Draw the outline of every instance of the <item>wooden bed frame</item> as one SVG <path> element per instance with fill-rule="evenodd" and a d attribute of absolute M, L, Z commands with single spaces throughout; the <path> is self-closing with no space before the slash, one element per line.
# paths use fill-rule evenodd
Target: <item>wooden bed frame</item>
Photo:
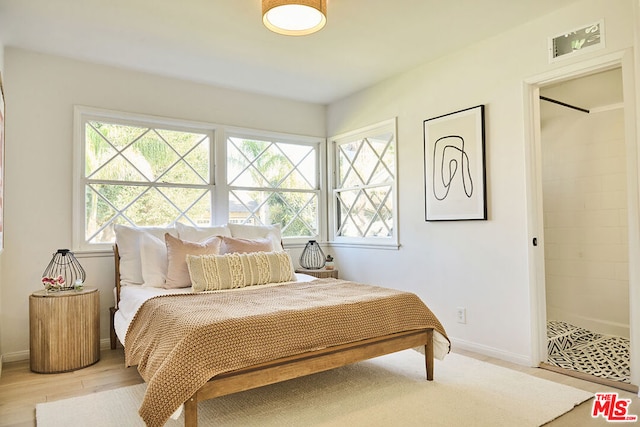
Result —
<path fill-rule="evenodd" d="M 215 376 L 184 403 L 185 427 L 196 427 L 198 423 L 198 403 L 202 401 L 320 372 L 411 348 L 424 347 L 425 355 L 426 380 L 433 381 L 434 352 L 433 347 L 433 329 L 424 329 L 397 333 L 328 348 L 279 359 Z M 114 327 L 114 317 L 120 297 L 119 249 L 114 245 L 116 296 L 116 306 L 110 308 L 111 348 L 115 349 L 118 342 Z"/>

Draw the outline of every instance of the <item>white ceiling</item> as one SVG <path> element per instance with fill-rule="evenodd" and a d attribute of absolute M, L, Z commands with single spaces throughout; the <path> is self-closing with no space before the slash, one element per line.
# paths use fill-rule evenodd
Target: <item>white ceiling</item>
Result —
<path fill-rule="evenodd" d="M 327 104 L 405 70 L 482 39 L 489 37 L 575 2 L 573 0 L 328 0 L 328 23 L 320 33 L 303 37 L 288 37 L 272 33 L 262 25 L 260 0 L 0 0 L 0 40 L 6 47 L 17 47 L 220 86 L 322 104 Z"/>

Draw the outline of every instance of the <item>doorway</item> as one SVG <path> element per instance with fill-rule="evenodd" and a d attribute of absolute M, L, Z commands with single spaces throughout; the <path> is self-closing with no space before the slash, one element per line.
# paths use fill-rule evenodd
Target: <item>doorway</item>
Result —
<path fill-rule="evenodd" d="M 629 279 L 628 210 L 623 88 L 621 66 L 603 71 L 540 87 L 540 141 L 543 215 L 547 345 L 547 359 L 543 366 L 578 376 L 590 376 L 595 381 L 619 385 L 630 384 Z"/>
<path fill-rule="evenodd" d="M 612 69 L 621 68 L 623 85 L 626 162 L 628 210 L 628 232 L 629 260 L 640 260 L 640 167 L 638 143 L 640 140 L 638 124 L 640 115 L 636 107 L 636 88 L 637 74 L 632 49 L 626 49 L 551 70 L 524 80 L 525 156 L 527 198 L 528 210 L 528 249 L 531 314 L 530 330 L 531 344 L 531 365 L 537 366 L 546 361 L 548 349 L 544 250 L 545 242 L 543 216 L 542 168 L 540 120 L 540 90 L 555 84 Z M 630 322 L 629 326 L 630 340 L 630 370 L 632 389 L 636 391 L 640 380 L 640 292 L 640 262 L 628 262 L 629 289 L 628 300 Z"/>

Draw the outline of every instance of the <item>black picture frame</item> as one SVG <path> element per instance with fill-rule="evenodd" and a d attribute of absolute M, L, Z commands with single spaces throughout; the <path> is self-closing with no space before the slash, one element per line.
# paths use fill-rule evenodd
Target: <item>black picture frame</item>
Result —
<path fill-rule="evenodd" d="M 476 106 L 424 120 L 423 124 L 424 150 L 425 221 L 487 220 L 485 148 L 485 105 Z"/>

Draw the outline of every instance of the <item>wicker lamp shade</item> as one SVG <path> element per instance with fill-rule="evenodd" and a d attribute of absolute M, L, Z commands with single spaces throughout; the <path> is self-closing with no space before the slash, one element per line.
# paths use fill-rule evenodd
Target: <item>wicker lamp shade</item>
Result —
<path fill-rule="evenodd" d="M 319 244 L 314 240 L 310 240 L 306 245 L 301 255 L 299 260 L 300 266 L 306 269 L 320 269 L 324 267 L 326 260 L 325 256 Z"/>
<path fill-rule="evenodd" d="M 54 253 L 52 258 L 42 275 L 42 282 L 48 290 L 68 290 L 73 289 L 78 286 L 82 286 L 86 278 L 86 273 L 72 252 L 68 249 L 59 249 Z"/>

